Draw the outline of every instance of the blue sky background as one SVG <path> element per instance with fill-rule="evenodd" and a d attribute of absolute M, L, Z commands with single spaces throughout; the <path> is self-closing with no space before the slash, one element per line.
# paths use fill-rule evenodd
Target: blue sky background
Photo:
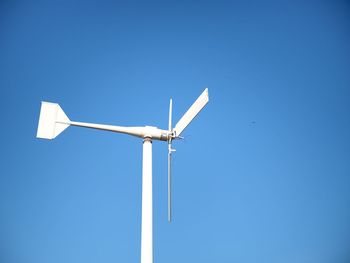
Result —
<path fill-rule="evenodd" d="M 175 143 L 173 186 L 173 222 L 168 225 L 166 216 L 167 164 L 167 145 L 159 142 L 153 143 L 154 191 L 154 262 L 327 263 L 345 263 L 350 261 L 350 7 L 349 1 L 317 1 L 167 2 L 163 1 L 146 3 L 109 1 L 0 1 L 0 103 L 1 125 L 0 220 L 0 261 L 5 263 L 140 262 L 141 178 L 142 140 L 122 135 L 71 127 L 53 141 L 35 139 L 41 100 L 58 102 L 72 120 L 121 125 L 153 125 L 163 128 L 167 127 L 169 97 L 174 100 L 174 122 L 178 120 L 205 87 L 209 87 L 210 101 L 206 108 L 184 133 L 186 140 Z"/>

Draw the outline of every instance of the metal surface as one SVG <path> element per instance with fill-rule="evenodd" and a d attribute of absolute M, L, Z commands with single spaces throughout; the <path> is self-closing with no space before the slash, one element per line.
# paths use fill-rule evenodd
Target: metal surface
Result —
<path fill-rule="evenodd" d="M 70 122 L 68 118 L 61 108 L 57 103 L 43 102 L 42 101 L 41 106 L 38 128 L 37 131 L 37 138 L 49 139 L 53 139 L 66 129 L 70 125 L 66 122 Z"/>
<path fill-rule="evenodd" d="M 169 136 L 168 143 L 168 222 L 171 222 L 171 155 L 173 150 L 172 147 L 172 136 Z M 168 130 L 172 135 L 172 99 L 170 99 L 169 110 L 169 117 Z"/>
<path fill-rule="evenodd" d="M 154 140 L 168 141 L 168 139 L 170 135 L 168 131 L 166 130 L 162 130 L 156 127 L 150 126 L 138 127 L 134 127 L 116 126 L 112 125 L 98 124 L 82 122 L 71 121 L 67 120 L 69 121 L 56 121 L 56 124 L 59 124 L 64 125 L 68 127 L 69 125 L 87 128 L 91 128 L 100 130 L 109 131 L 126 134 L 134 136 L 141 138 L 148 137 L 152 138 Z"/>
<path fill-rule="evenodd" d="M 142 206 L 141 239 L 141 263 L 153 263 L 153 214 L 152 191 L 152 140 L 148 137 L 143 140 L 143 150 L 142 173 Z"/>
<path fill-rule="evenodd" d="M 206 88 L 203 92 L 178 122 L 175 127 L 174 129 L 175 133 L 175 136 L 180 136 L 180 135 L 183 131 L 204 107 L 208 102 L 209 100 L 208 89 Z"/>
<path fill-rule="evenodd" d="M 172 199 L 171 190 L 171 158 L 172 152 L 170 149 L 168 152 L 168 221 L 171 222 L 172 211 L 171 202 L 172 202 L 171 197 Z"/>
<path fill-rule="evenodd" d="M 169 115 L 168 130 L 170 132 L 172 132 L 172 99 L 170 99 L 169 108 Z"/>

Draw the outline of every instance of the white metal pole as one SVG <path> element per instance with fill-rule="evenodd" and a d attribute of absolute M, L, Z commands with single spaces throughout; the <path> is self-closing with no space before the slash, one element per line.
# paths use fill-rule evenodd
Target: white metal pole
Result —
<path fill-rule="evenodd" d="M 143 143 L 143 151 L 142 174 L 142 211 L 141 234 L 141 263 L 153 263 L 153 216 L 152 193 L 152 141 L 150 137 L 145 137 Z"/>

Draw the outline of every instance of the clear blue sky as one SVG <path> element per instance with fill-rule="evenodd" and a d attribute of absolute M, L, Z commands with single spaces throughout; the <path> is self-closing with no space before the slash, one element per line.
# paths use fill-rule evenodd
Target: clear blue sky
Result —
<path fill-rule="evenodd" d="M 178 120 L 205 87 L 209 88 L 210 102 L 201 114 L 184 133 L 186 140 L 175 143 L 173 194 L 174 222 L 168 225 L 166 215 L 166 182 L 167 148 L 165 143 L 153 143 L 154 174 L 154 262 L 291 263 L 345 263 L 350 261 L 350 7 L 349 1 L 300 1 L 182 2 L 123 3 L 116 1 L 0 1 L 0 91 L 1 99 L 0 246 L 0 261 L 6 263 L 140 262 L 141 170 L 142 146 L 141 140 L 123 135 L 71 127 L 53 141 L 35 139 L 41 100 L 58 102 L 72 120 L 121 125 L 153 125 L 166 129 L 169 98 L 174 100 L 174 121 Z"/>

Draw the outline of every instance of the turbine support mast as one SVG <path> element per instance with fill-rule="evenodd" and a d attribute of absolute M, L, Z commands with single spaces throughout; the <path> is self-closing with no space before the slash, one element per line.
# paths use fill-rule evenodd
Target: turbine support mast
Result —
<path fill-rule="evenodd" d="M 143 149 L 142 172 L 142 201 L 141 236 L 141 263 L 153 263 L 153 212 L 152 181 L 152 138 L 148 136 L 143 139 Z"/>

